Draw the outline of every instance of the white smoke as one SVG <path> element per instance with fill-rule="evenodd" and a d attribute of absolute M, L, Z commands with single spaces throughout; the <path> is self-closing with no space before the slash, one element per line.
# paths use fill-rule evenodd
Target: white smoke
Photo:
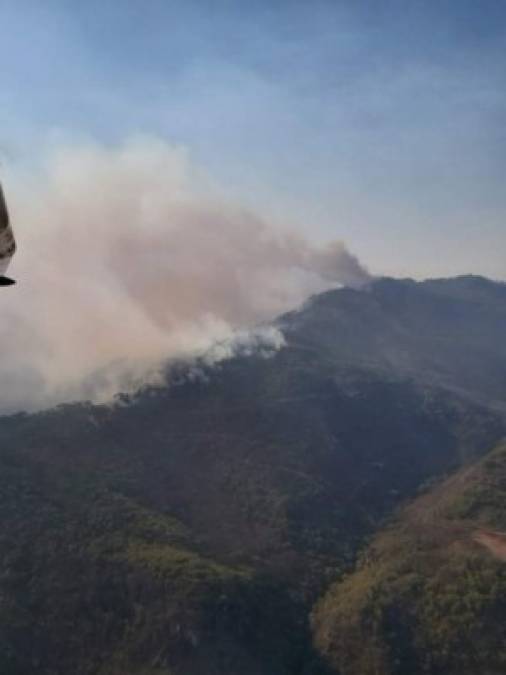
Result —
<path fill-rule="evenodd" d="M 99 400 L 159 377 L 161 363 L 171 357 L 207 352 L 214 343 L 224 345 L 237 329 L 247 329 L 297 305 L 313 293 L 337 284 L 360 285 L 368 280 L 367 272 L 339 241 L 318 249 L 296 234 L 281 231 L 253 213 L 211 196 L 181 150 L 152 139 L 135 139 L 116 149 L 90 145 L 74 146 L 51 153 L 42 178 L 35 183 L 13 177 L 5 187 L 19 248 L 9 271 L 19 282 L 17 286 L 1 292 L 0 410 L 37 407 L 72 398 L 89 397 Z"/>

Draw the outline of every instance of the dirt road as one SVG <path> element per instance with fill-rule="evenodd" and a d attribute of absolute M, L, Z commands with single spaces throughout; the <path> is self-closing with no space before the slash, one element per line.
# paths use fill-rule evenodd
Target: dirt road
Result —
<path fill-rule="evenodd" d="M 487 530 L 478 530 L 473 536 L 474 540 L 486 548 L 497 558 L 505 562 L 506 562 L 506 533 Z"/>

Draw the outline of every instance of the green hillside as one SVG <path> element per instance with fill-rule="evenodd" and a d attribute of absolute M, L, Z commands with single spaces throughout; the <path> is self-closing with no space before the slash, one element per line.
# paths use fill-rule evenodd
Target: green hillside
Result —
<path fill-rule="evenodd" d="M 416 500 L 385 530 L 377 535 L 364 553 L 356 571 L 329 590 L 314 610 L 314 626 L 317 646 L 341 675 L 458 675 L 499 675 L 506 670 L 506 445 L 502 445 L 471 469 L 464 469 Z"/>
<path fill-rule="evenodd" d="M 295 672 L 309 645 L 307 625 L 298 618 L 300 612 L 284 588 L 255 573 L 251 567 L 227 566 L 202 554 L 185 526 L 162 510 L 156 510 L 126 496 L 111 484 L 109 477 L 75 466 L 47 463 L 39 457 L 3 452 L 0 479 L 0 500 L 2 507 L 0 590 L 0 672 L 4 675 L 19 675 L 38 672 L 119 674 L 132 673 L 286 673 Z"/>

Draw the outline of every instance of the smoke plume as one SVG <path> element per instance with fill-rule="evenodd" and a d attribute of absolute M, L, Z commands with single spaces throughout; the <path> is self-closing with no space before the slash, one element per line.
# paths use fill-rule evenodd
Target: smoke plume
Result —
<path fill-rule="evenodd" d="M 182 151 L 158 141 L 137 138 L 114 150 L 92 145 L 67 148 L 51 154 L 42 178 L 33 183 L 13 177 L 5 187 L 19 248 L 9 271 L 20 283 L 0 294 L 1 328 L 0 377 L 2 382 L 0 409 L 33 408 L 80 397 L 107 398 L 116 391 L 158 378 L 162 361 L 196 352 L 207 353 L 213 343 L 223 344 L 238 329 L 246 330 L 300 303 L 311 294 L 334 285 L 361 285 L 369 279 L 366 271 L 339 241 L 319 249 L 298 235 L 280 231 L 259 216 L 213 195 L 204 185 Z M 279 346 L 279 335 L 264 338 Z"/>

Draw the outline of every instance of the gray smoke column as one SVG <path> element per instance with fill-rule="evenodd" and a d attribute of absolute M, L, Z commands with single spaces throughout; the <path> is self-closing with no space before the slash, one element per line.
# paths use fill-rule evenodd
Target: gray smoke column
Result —
<path fill-rule="evenodd" d="M 339 284 L 359 286 L 370 280 L 366 271 L 339 241 L 318 249 L 297 234 L 281 231 L 257 215 L 212 195 L 183 152 L 155 139 L 134 139 L 113 150 L 95 145 L 73 146 L 50 154 L 42 179 L 32 183 L 10 176 L 10 202 L 20 246 L 12 271 L 20 285 L 1 294 L 0 409 L 35 407 L 89 394 L 102 400 L 125 386 L 131 387 L 156 376 L 161 362 L 170 357 L 207 351 L 214 342 L 226 340 L 237 329 L 245 330 L 299 304 L 311 294 Z M 91 375 L 107 370 L 104 387 L 90 385 Z"/>

